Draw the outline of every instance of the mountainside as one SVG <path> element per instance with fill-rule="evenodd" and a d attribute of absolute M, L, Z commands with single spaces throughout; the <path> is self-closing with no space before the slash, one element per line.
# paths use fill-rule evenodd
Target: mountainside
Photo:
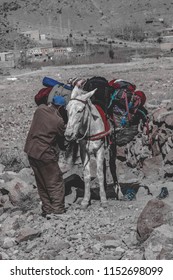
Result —
<path fill-rule="evenodd" d="M 86 31 L 90 30 L 90 33 L 103 32 L 110 28 L 116 29 L 131 25 L 133 26 L 137 24 L 145 30 L 156 31 L 166 27 L 171 27 L 173 24 L 172 16 L 173 8 L 173 0 L 128 0 L 72 0 L 74 1 L 66 0 L 20 0 L 8 0 L 4 1 L 0 0 L 0 5 L 1 23 L 0 27 L 2 30 L 3 22 L 6 21 L 11 26 L 19 31 L 25 31 L 29 29 L 38 29 L 43 33 L 56 34 L 67 31 L 73 30 L 74 33 L 78 31 Z"/>

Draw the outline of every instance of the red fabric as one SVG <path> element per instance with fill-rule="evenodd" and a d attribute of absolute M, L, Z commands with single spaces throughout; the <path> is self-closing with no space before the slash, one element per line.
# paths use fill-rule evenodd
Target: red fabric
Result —
<path fill-rule="evenodd" d="M 135 91 L 134 94 L 140 97 L 141 101 L 141 105 L 144 105 L 146 101 L 146 97 L 144 93 L 145 92 L 139 91 Z"/>
<path fill-rule="evenodd" d="M 52 89 L 52 87 L 46 87 L 39 90 L 39 91 L 35 96 L 35 101 L 37 105 L 43 104 L 47 104 L 47 99 L 49 94 Z"/>
<path fill-rule="evenodd" d="M 126 88 L 130 90 L 130 91 L 134 91 L 136 89 L 136 85 L 133 84 L 129 82 L 123 81 L 125 80 L 119 80 L 116 79 L 109 81 L 109 86 L 113 87 L 115 89 L 119 89 L 125 86 L 123 85 L 126 84 Z"/>
<path fill-rule="evenodd" d="M 104 111 L 103 110 L 100 106 L 96 104 L 95 106 L 100 114 L 102 118 L 105 128 L 105 130 L 106 132 L 110 130 L 110 125 Z"/>
<path fill-rule="evenodd" d="M 109 81 L 109 86 L 110 86 L 114 87 L 115 85 L 115 83 L 117 79 L 116 79 Z"/>

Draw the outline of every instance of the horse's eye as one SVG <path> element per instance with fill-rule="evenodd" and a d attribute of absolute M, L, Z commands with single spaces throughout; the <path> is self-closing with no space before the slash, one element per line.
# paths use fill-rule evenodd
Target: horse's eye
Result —
<path fill-rule="evenodd" d="M 82 109 L 80 110 L 79 110 L 76 112 L 77 114 L 82 112 L 84 110 Z"/>

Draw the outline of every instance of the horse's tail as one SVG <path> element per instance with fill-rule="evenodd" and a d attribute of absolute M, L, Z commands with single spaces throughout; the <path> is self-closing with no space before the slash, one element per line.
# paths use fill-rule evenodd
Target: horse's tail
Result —
<path fill-rule="evenodd" d="M 67 147 L 65 155 L 65 156 L 68 161 L 71 157 L 72 164 L 76 164 L 74 163 L 76 162 L 79 148 L 79 144 L 75 141 L 71 141 Z"/>

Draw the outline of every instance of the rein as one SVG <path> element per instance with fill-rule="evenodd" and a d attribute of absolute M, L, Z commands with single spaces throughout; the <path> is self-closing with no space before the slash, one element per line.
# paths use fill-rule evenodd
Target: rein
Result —
<path fill-rule="evenodd" d="M 91 110 L 89 110 L 90 117 L 90 121 L 88 121 L 88 125 L 86 130 L 84 134 L 81 138 L 78 139 L 78 141 L 85 139 L 83 138 L 90 140 L 90 141 L 94 141 L 102 139 L 109 135 L 111 133 L 111 129 L 109 125 L 109 129 L 103 131 L 87 137 L 87 134 L 89 130 L 91 122 Z M 88 102 L 89 101 L 85 101 L 77 98 L 73 98 L 69 100 L 71 101 L 75 100 L 81 102 L 86 105 L 88 105 L 89 109 L 90 109 Z M 103 123 L 104 123 L 103 117 L 102 116 L 100 112 L 97 107 L 96 108 L 98 111 L 102 119 Z"/>

